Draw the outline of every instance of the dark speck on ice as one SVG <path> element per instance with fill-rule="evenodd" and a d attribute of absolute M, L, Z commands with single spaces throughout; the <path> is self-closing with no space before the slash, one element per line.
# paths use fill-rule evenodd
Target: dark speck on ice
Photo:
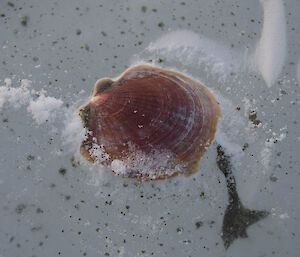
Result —
<path fill-rule="evenodd" d="M 18 204 L 15 209 L 15 210 L 17 214 L 21 214 L 26 207 L 26 205 L 24 204 Z"/>

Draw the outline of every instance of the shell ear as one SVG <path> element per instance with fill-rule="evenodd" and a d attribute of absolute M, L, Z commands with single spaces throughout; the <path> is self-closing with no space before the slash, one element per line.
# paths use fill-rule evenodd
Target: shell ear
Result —
<path fill-rule="evenodd" d="M 110 89 L 113 84 L 113 81 L 111 79 L 105 78 L 103 79 L 101 79 L 96 82 L 94 87 L 93 96 L 99 95 L 100 94 L 109 89 Z"/>
<path fill-rule="evenodd" d="M 83 124 L 83 125 L 86 129 L 89 125 L 91 113 L 91 109 L 89 105 L 85 105 L 85 106 L 80 107 L 78 111 L 78 113 L 82 120 Z"/>
<path fill-rule="evenodd" d="M 80 154 L 87 160 L 91 162 L 94 162 L 94 160 L 91 156 L 89 152 L 89 145 L 86 145 L 83 141 L 80 147 Z"/>

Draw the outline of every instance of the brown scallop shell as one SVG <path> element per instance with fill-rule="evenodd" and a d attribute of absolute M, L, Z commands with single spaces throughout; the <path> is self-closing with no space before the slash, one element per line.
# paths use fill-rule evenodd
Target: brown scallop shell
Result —
<path fill-rule="evenodd" d="M 199 160 L 213 140 L 216 129 L 218 118 L 222 116 L 219 106 L 215 98 L 206 87 L 197 81 L 180 73 L 146 65 L 139 65 L 128 69 L 115 81 L 106 78 L 96 81 L 93 96 L 89 103 L 79 108 L 79 113 L 87 130 L 86 138 L 82 143 L 80 150 L 81 154 L 89 161 L 98 163 L 108 167 L 118 174 L 123 176 L 136 178 L 140 180 L 163 179 L 174 176 L 181 173 L 187 176 L 197 171 Z"/>

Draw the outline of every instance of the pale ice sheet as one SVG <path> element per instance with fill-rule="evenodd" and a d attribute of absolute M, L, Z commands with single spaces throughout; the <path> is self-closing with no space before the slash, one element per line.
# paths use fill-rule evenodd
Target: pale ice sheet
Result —
<path fill-rule="evenodd" d="M 51 145 L 47 145 L 46 151 L 53 148 L 59 150 L 60 147 L 64 148 L 59 157 L 50 155 L 51 161 L 45 164 L 49 164 L 48 169 L 26 172 L 27 180 L 16 180 L 12 181 L 13 185 L 19 182 L 22 183 L 19 192 L 15 186 L 10 188 L 15 188 L 12 192 L 17 191 L 20 197 L 18 198 L 11 197 L 10 199 L 12 204 L 19 200 L 24 199 L 36 203 L 40 202 L 41 206 L 44 210 L 44 214 L 36 216 L 33 208 L 28 205 L 23 214 L 18 217 L 21 222 L 10 222 L 8 231 L 16 237 L 14 243 L 8 243 L 9 237 L 5 238 L 7 243 L 3 244 L 4 250 L 6 244 L 13 249 L 18 241 L 22 241 L 20 251 L 29 256 L 39 254 L 35 252 L 48 251 L 53 255 L 57 254 L 56 250 L 61 250 L 58 245 L 62 244 L 62 249 L 66 251 L 61 255 L 72 252 L 75 256 L 86 252 L 88 256 L 94 253 L 103 254 L 106 248 L 110 253 L 111 257 L 118 250 L 120 250 L 119 256 L 130 256 L 149 255 L 153 245 L 153 251 L 157 249 L 157 241 L 147 241 L 136 238 L 142 244 L 147 244 L 150 251 L 143 254 L 131 250 L 127 243 L 121 246 L 117 245 L 123 238 L 128 237 L 132 238 L 131 232 L 137 235 L 140 229 L 146 232 L 150 230 L 150 234 L 142 233 L 144 240 L 147 235 L 151 237 L 160 237 L 160 240 L 164 242 L 164 247 L 158 247 L 163 249 L 155 255 L 168 255 L 170 249 L 174 246 L 174 254 L 180 255 L 180 249 L 186 248 L 187 252 L 192 249 L 196 250 L 201 248 L 207 256 L 240 256 L 241 252 L 247 253 L 253 256 L 268 256 L 274 249 L 274 255 L 279 256 L 287 255 L 292 256 L 294 252 L 298 252 L 293 247 L 292 243 L 296 243 L 297 233 L 293 235 L 297 226 L 297 213 L 294 213 L 293 208 L 286 208 L 286 205 L 281 202 L 272 203 L 272 199 L 286 199 L 290 206 L 295 205 L 295 202 L 290 200 L 296 199 L 295 191 L 288 190 L 293 184 L 291 175 L 279 177 L 277 182 L 270 182 L 272 187 L 275 187 L 274 192 L 267 193 L 267 199 L 263 201 L 264 185 L 256 187 L 250 188 L 249 192 L 257 191 L 259 192 L 251 203 L 260 205 L 260 208 L 270 210 L 269 206 L 277 208 L 272 213 L 268 219 L 261 223 L 250 227 L 248 231 L 249 238 L 238 240 L 226 254 L 224 251 L 219 234 L 221 230 L 223 214 L 226 206 L 227 195 L 225 183 L 222 175 L 216 170 L 215 163 L 215 148 L 213 144 L 209 149 L 207 153 L 200 162 L 200 172 L 193 177 L 188 179 L 180 177 L 165 181 L 142 183 L 136 186 L 134 182 L 114 176 L 109 170 L 102 170 L 84 160 L 75 168 L 67 166 L 68 171 L 66 177 L 55 177 L 55 171 L 51 170 L 51 167 L 61 160 L 62 165 L 67 165 L 69 162 L 69 157 L 76 153 L 80 157 L 78 149 L 81 141 L 80 137 L 84 134 L 82 126 L 76 110 L 78 106 L 73 100 L 77 98 L 77 94 L 71 95 L 73 109 L 65 108 L 64 111 L 68 120 L 65 120 L 66 125 L 62 124 L 65 116 L 60 114 L 56 116 L 55 121 L 50 123 L 48 122 L 42 126 L 37 125 L 24 128 L 24 131 L 32 131 L 32 136 L 46 141 L 53 134 L 48 131 L 48 128 L 60 124 L 58 133 L 55 136 L 54 140 L 65 134 L 61 141 Z M 219 88 L 223 97 L 231 102 L 231 107 L 225 111 L 228 117 L 226 117 L 223 110 L 224 120 L 220 121 L 219 131 L 225 134 L 220 136 L 221 140 L 218 137 L 218 131 L 216 137 L 217 142 L 226 145 L 226 143 L 221 141 L 222 139 L 234 144 L 227 147 L 227 151 L 234 154 L 244 164 L 250 157 L 247 151 L 243 155 L 239 155 L 242 143 L 239 139 L 245 135 L 254 140 L 253 148 L 259 151 L 265 149 L 264 143 L 267 139 L 272 137 L 272 132 L 266 134 L 266 129 L 260 129 L 258 133 L 261 137 L 257 138 L 253 128 L 248 128 L 248 114 L 247 110 L 258 107 L 253 101 L 253 95 L 247 95 L 247 91 L 238 93 L 238 96 L 245 96 L 245 99 L 250 100 L 247 104 L 249 108 L 243 108 L 242 102 L 237 102 L 242 108 L 240 112 L 234 111 L 235 105 L 234 98 L 221 91 L 224 88 Z M 96 50 L 93 55 L 88 51 L 89 56 L 85 56 L 80 52 L 80 59 L 88 60 L 87 70 L 84 65 L 80 65 L 80 71 L 98 75 L 99 69 L 106 68 L 102 75 L 106 75 L 109 71 L 115 76 L 114 70 L 110 68 L 110 62 L 99 64 L 99 60 L 103 57 L 103 53 L 99 54 Z M 38 173 L 41 177 L 46 171 L 44 183 L 39 189 L 34 187 L 30 188 L 28 183 L 32 178 L 32 172 Z M 68 34 L 68 42 L 79 43 L 78 39 L 90 40 L 91 43 L 94 38 L 86 36 L 94 34 L 92 29 L 86 28 L 80 37 L 72 38 L 72 33 Z M 173 67 L 180 71 L 187 72 L 195 76 L 198 76 L 191 71 L 190 67 L 198 63 L 193 61 L 187 66 L 180 64 L 182 58 L 175 59 L 175 57 L 171 60 L 177 60 Z M 236 132 L 226 129 L 227 126 L 226 121 L 229 119 L 241 119 L 240 133 L 236 127 Z M 43 228 L 42 232 L 34 233 L 31 237 L 30 232 L 21 229 L 33 225 L 40 220 L 42 221 Z M 127 60 L 128 60 L 127 51 L 120 53 L 117 67 L 121 72 L 123 65 L 128 65 Z M 248 183 L 252 187 L 251 178 L 255 179 L 256 173 L 249 174 L 241 169 L 234 173 L 240 176 L 239 172 L 245 174 L 245 179 Z M 29 26 L 18 31 L 27 35 L 26 30 L 33 31 L 32 24 L 36 21 L 34 17 L 30 15 Z M 60 35 L 61 31 L 51 31 L 52 37 L 49 36 L 50 32 L 46 31 L 47 41 L 56 40 L 56 35 Z M 124 217 L 120 215 L 120 207 L 124 206 L 128 201 L 131 207 Z M 176 237 L 172 234 L 179 225 L 184 225 L 184 230 L 180 237 Z M 42 237 L 43 230 L 49 237 L 41 248 L 36 245 Z M 3 118 L 8 115 L 9 123 L 3 123 L 3 127 L 12 125 L 14 116 L 4 112 Z M 271 162 L 271 166 L 274 159 L 273 152 L 279 148 L 270 145 L 270 155 L 268 158 Z M 113 200 L 113 204 L 109 206 L 104 205 L 107 198 L 107 193 L 111 193 Z M 208 61 L 207 65 L 204 61 L 201 67 L 197 66 L 198 70 L 203 70 L 202 67 L 214 67 L 213 61 Z M 83 198 L 87 202 L 80 205 L 80 210 L 75 210 L 73 205 Z M 203 222 L 203 226 L 199 230 L 194 230 L 194 222 L 199 220 Z M 49 76 L 49 80 L 54 79 L 62 70 L 54 70 Z M 161 199 L 146 199 L 147 194 L 152 195 L 155 191 Z M 95 180 L 91 180 L 87 182 L 96 186 L 92 188 L 86 184 L 85 177 L 91 175 Z M 83 231 L 81 225 L 86 223 L 89 220 L 91 224 L 88 231 Z M 47 60 L 40 57 L 41 63 L 41 73 L 47 65 Z M 44 47 L 50 49 L 49 57 L 53 56 L 53 51 L 57 51 L 55 47 L 50 45 L 50 47 L 46 44 Z M 217 77 L 228 79 L 228 76 L 222 74 L 222 68 L 218 68 Z M 68 71 L 70 75 L 77 70 L 69 68 L 66 60 L 63 65 Z M 64 200 L 63 193 L 72 194 L 71 202 Z M 75 85 L 80 81 L 80 77 L 64 77 L 68 80 L 74 80 Z M 19 32 L 17 35 L 13 35 L 13 41 L 20 40 L 24 41 Z M 238 92 L 241 85 L 235 84 L 225 83 L 224 86 L 236 87 Z M 47 187 L 54 180 L 56 184 L 56 188 L 49 191 Z M 28 139 L 28 145 L 33 153 L 36 154 L 32 141 Z M 10 185 L 5 177 L 0 179 L 4 181 L 0 188 L 5 188 L 5 185 Z M 100 233 L 96 233 L 93 225 L 98 226 L 98 221 L 101 227 Z M 105 52 L 107 58 L 114 54 L 115 48 L 110 51 Z M 78 24 L 83 26 L 94 26 L 87 19 L 85 23 Z M 27 101 L 22 110 L 18 110 L 18 112 L 25 112 L 30 101 Z M 212 220 L 216 221 L 216 226 L 212 229 L 208 229 Z M 117 38 L 112 34 L 112 41 L 107 43 L 113 46 Z M 76 56 L 77 51 L 73 50 L 71 54 L 75 59 L 71 64 L 76 63 Z M 192 243 L 182 244 L 182 240 L 187 238 L 191 239 Z M 27 194 L 31 195 L 30 199 L 26 198 L 26 194 L 22 187 L 28 188 Z M 140 191 L 146 192 L 144 199 L 140 200 Z M 15 83 L 13 79 L 11 85 L 14 87 L 20 87 L 19 82 Z M 99 210 L 93 209 L 94 204 L 102 204 Z M 238 183 L 238 190 L 244 190 L 244 184 Z M 7 213 L 12 216 L 14 205 L 12 205 Z M 153 41 L 153 31 L 151 26 L 149 39 Z M 58 95 L 54 92 L 57 98 L 62 98 L 65 102 L 65 95 Z M 205 197 L 200 200 L 199 193 L 203 190 Z M 12 27 L 17 28 L 16 24 L 12 24 L 8 23 L 10 31 Z M 206 68 L 207 72 L 213 73 L 217 69 L 212 69 Z M 26 124 L 31 121 L 30 113 L 28 113 Z M 280 102 L 274 110 L 276 112 L 281 103 L 284 108 L 284 103 Z M 160 218 L 161 212 L 166 219 L 161 222 Z M 285 1 L 287 10 L 288 5 L 295 1 Z M 265 165 L 258 172 L 262 173 L 266 170 Z M 277 84 L 273 84 L 272 92 L 277 89 Z M 298 65 L 298 80 L 300 83 L 300 70 Z M 285 140 L 290 138 L 292 132 L 289 127 L 289 135 Z M 280 136 L 283 132 L 277 131 L 276 138 Z M 39 52 L 31 49 L 31 53 L 35 53 L 39 56 Z M 151 13 L 151 9 L 148 5 L 147 15 Z M 259 1 L 256 1 L 251 8 L 255 6 L 259 5 Z M 67 46 L 76 50 L 77 45 Z M 130 40 L 130 32 L 124 36 Z M 248 163 L 255 165 L 258 159 Z M 163 240 L 164 232 L 167 236 L 168 240 Z M 108 227 L 104 227 L 105 222 L 111 223 Z M 16 230 L 11 227 L 14 224 L 19 228 Z M 187 2 L 186 6 L 180 7 L 182 9 L 186 8 L 190 4 Z M 147 41 L 146 37 L 143 37 L 143 45 Z M 226 17 L 230 16 L 230 11 L 225 13 Z M 19 60 L 15 58 L 11 61 L 17 63 Z M 133 15 L 132 20 L 140 21 Z M 201 75 L 196 79 L 206 79 Z M 281 181 L 286 179 L 287 183 L 284 185 Z M 167 212 L 174 214 L 168 218 Z M 36 249 L 29 254 L 28 249 Z M 269 163 L 267 166 L 268 170 L 272 170 Z M 199 256 L 195 253 L 191 253 L 190 256 Z M 51 61 L 51 57 L 49 63 L 54 64 L 55 59 Z M 165 66 L 166 62 L 163 62 L 158 65 Z M 27 77 L 26 73 L 22 73 L 23 78 Z M 270 184 L 266 183 L 265 187 L 270 188 Z M 6 222 L 5 217 L 2 217 L 4 225 Z M 77 231 L 82 231 L 80 236 L 77 235 Z M 12 41 L 8 41 L 7 46 L 8 48 Z M 65 45 L 58 45 L 57 50 Z M 148 27 L 147 20 L 143 26 Z M 241 199 L 245 200 L 245 194 L 243 194 Z M 17 18 L 9 21 L 14 21 L 19 22 Z M 109 18 L 115 16 L 108 13 Z M 119 29 L 115 29 L 115 33 L 119 33 Z M 20 48 L 20 56 L 24 53 Z M 230 117 L 230 109 L 234 117 Z M 202 245 L 206 245 L 206 249 L 202 249 Z M 61 233 L 62 225 L 65 232 Z M 132 26 L 127 21 L 126 26 Z M 264 177 L 259 177 L 265 183 Z M 79 217 L 83 219 L 80 225 Z M 129 185 L 125 188 L 122 183 Z M 242 14 L 249 12 L 242 10 Z M 221 39 L 218 44 L 223 45 Z M 218 97 L 222 105 L 223 100 Z M 225 99 L 223 104 L 226 110 Z M 8 107 L 13 106 L 6 102 Z M 8 111 L 17 111 L 13 108 Z M 64 240 L 55 240 L 60 237 Z M 166 221 L 167 227 L 162 223 Z M 12 233 L 19 232 L 17 236 Z M 136 8 L 131 6 L 131 11 Z M 39 12 L 34 13 L 39 17 Z M 96 57 L 93 63 L 93 56 L 97 56 Z M 64 90 L 60 92 L 65 92 L 64 87 L 60 87 Z M 7 106 L 4 105 L 0 112 Z M 276 126 L 271 128 L 276 131 Z M 286 145 L 282 150 L 287 150 Z M 31 207 L 33 212 L 28 212 Z M 133 226 L 135 221 L 138 226 Z M 70 234 L 75 236 L 70 239 Z M 195 23 L 193 20 L 191 29 Z M 165 22 L 165 28 L 169 25 Z M 121 56 L 125 58 L 121 62 Z M 265 107 L 270 106 L 266 102 Z M 37 241 L 32 240 L 36 236 Z M 79 7 L 84 14 L 83 8 Z M 160 11 L 158 8 L 158 14 L 161 15 Z M 110 28 L 113 23 L 106 27 Z M 19 154 L 20 159 L 24 156 Z M 95 195 L 93 190 L 98 191 Z M 97 218 L 93 219 L 94 213 Z M 52 94 L 45 94 L 52 97 Z M 38 99 L 35 97 L 29 100 Z M 26 8 L 21 11 L 26 12 Z M 187 16 L 186 22 L 190 18 Z M 218 19 L 213 26 L 218 23 Z M 128 52 L 130 56 L 130 46 Z M 132 52 L 136 52 L 136 47 Z M 38 79 L 34 74 L 34 79 Z M 41 160 L 37 162 L 41 165 Z M 12 176 L 16 172 L 11 172 Z M 105 185 L 110 183 L 110 187 Z M 172 194 L 177 194 L 173 198 Z M 72 220 L 68 217 L 72 215 Z M 98 44 L 97 39 L 94 43 Z M 94 50 L 93 45 L 90 49 Z M 24 67 L 27 66 L 23 61 Z M 187 192 L 190 196 L 186 197 Z M 231 31 L 227 30 L 229 35 Z M 35 40 L 39 38 L 32 37 Z M 247 44 L 252 42 L 248 40 Z M 225 48 L 231 48 L 226 45 Z M 258 81 L 253 79 L 254 83 Z M 34 132 L 38 130 L 39 134 Z M 74 187 L 72 191 L 70 186 Z M 7 207 L 4 204 L 3 209 Z M 109 33 L 106 38 L 110 37 Z M 45 84 L 49 81 L 46 79 Z M 289 95 L 290 91 L 286 90 Z M 192 182 L 195 177 L 196 181 Z M 64 18 L 68 19 L 68 15 Z M 35 120 L 31 120 L 35 124 Z M 20 148 L 19 144 L 16 148 Z M 28 153 L 24 151 L 22 154 Z M 31 161 L 33 165 L 35 161 Z M 43 222 L 46 218 L 47 222 Z M 129 224 L 128 228 L 125 224 Z M 220 1 L 215 2 L 220 4 Z M 125 11 L 125 6 L 122 7 Z M 96 17 L 99 17 L 98 12 Z M 46 24 L 51 24 L 47 21 Z M 7 65 L 8 69 L 11 66 Z M 24 123 L 19 124 L 24 126 Z M 238 13 L 236 11 L 236 18 Z M 296 183 L 294 187 L 296 190 Z M 235 251 L 237 248 L 239 252 Z M 24 54 L 27 54 L 25 50 Z M 242 52 L 241 56 L 244 56 Z M 93 69 L 92 67 L 98 67 Z"/>

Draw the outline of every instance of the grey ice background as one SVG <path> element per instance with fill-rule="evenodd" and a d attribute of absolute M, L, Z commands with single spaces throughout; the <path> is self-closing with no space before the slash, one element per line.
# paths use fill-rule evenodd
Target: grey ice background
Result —
<path fill-rule="evenodd" d="M 299 61 L 299 1 L 285 1 L 288 46 L 287 57 L 281 75 L 271 88 L 267 88 L 259 74 L 251 71 L 242 72 L 233 78 L 221 81 L 213 74 L 191 64 L 183 65 L 180 59 L 170 59 L 144 50 L 148 45 L 169 31 L 187 29 L 237 50 L 253 49 L 260 36 L 263 16 L 262 6 L 256 1 L 77 1 L 0 1 L 0 40 L 1 44 L 0 81 L 4 85 L 4 78 L 10 78 L 14 87 L 18 87 L 22 78 L 32 80 L 31 87 L 39 91 L 44 88 L 49 96 L 62 99 L 66 107 L 74 109 L 90 96 L 94 82 L 101 77 L 116 77 L 128 67 L 138 61 L 151 61 L 161 66 L 186 71 L 232 102 L 225 111 L 227 116 L 242 115 L 246 125 L 235 142 L 242 147 L 246 143 L 250 143 L 235 171 L 239 193 L 244 204 L 249 208 L 270 210 L 271 215 L 248 229 L 249 238 L 238 240 L 225 252 L 220 235 L 223 216 L 227 203 L 227 194 L 224 178 L 215 165 L 215 142 L 202 159 L 200 172 L 188 179 L 181 177 L 166 181 L 143 183 L 117 177 L 108 172 L 97 173 L 89 166 L 71 164 L 70 160 L 74 154 L 63 144 L 61 134 L 65 129 L 62 117 L 51 124 L 36 125 L 26 109 L 3 108 L 0 113 L 0 256 L 217 256 L 297 256 L 300 250 L 299 199 L 299 83 L 296 79 L 297 65 Z M 281 133 L 282 128 L 285 134 L 284 140 L 274 141 L 269 168 L 265 170 L 259 158 L 266 141 Z M 253 109 L 257 110 L 258 116 L 264 126 L 253 128 L 248 126 L 246 98 Z M 236 106 L 241 106 L 241 111 L 237 114 Z M 63 168 L 66 172 L 59 172 Z"/>

